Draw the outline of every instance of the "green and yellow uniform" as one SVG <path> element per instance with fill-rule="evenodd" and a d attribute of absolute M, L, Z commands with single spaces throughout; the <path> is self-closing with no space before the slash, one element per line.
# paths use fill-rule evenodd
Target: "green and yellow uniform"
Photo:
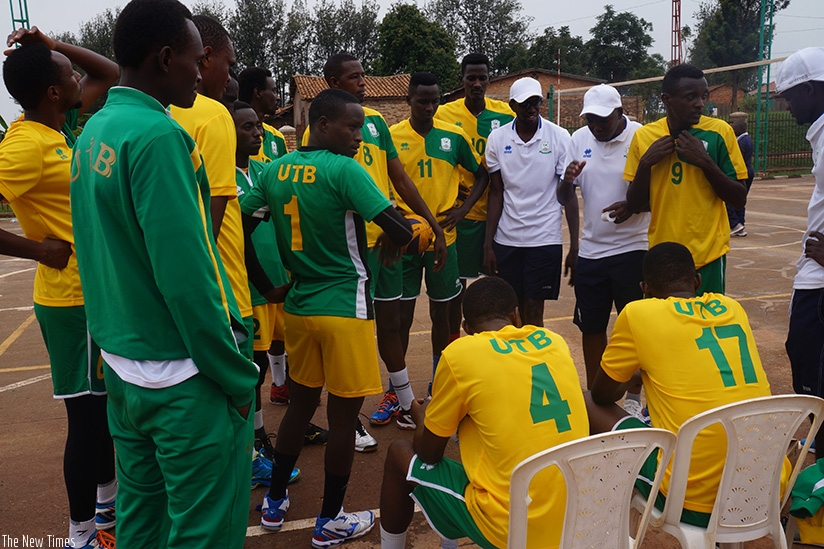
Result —
<path fill-rule="evenodd" d="M 154 98 L 132 88 L 111 88 L 106 106 L 91 119 L 76 144 L 72 169 L 71 202 L 80 277 L 85 289 L 89 330 L 104 351 L 109 399 L 109 423 L 118 455 L 118 539 L 129 546 L 237 547 L 245 537 L 250 492 L 252 415 L 244 419 L 235 408 L 251 403 L 258 378 L 257 367 L 239 352 L 234 332 L 247 336 L 213 237 L 209 209 L 210 190 L 202 160 L 195 142 Z"/>
<path fill-rule="evenodd" d="M 716 407 L 751 398 L 770 396 L 770 386 L 762 365 L 745 311 L 736 301 L 721 294 L 707 293 L 699 297 L 688 298 L 646 299 L 629 303 L 619 315 L 600 366 L 608 376 L 618 382 L 627 382 L 640 369 L 647 399 L 652 426 L 677 432 L 682 423 L 696 415 Z M 684 508 L 689 511 L 711 513 L 724 463 L 726 440 L 722 426 L 716 425 L 702 432 L 695 440 Z M 668 467 L 660 491 L 666 496 L 671 472 Z"/>
<path fill-rule="evenodd" d="M 461 461 L 467 480 L 456 492 L 465 499 L 465 507 L 485 540 L 472 540 L 484 547 L 506 547 L 508 529 L 510 476 L 515 466 L 528 457 L 548 448 L 589 435 L 588 417 L 578 375 L 566 343 L 557 333 L 533 326 L 518 328 L 510 325 L 496 332 L 484 332 L 452 342 L 443 352 L 435 374 L 431 401 L 426 410 L 425 427 L 439 437 L 450 437 L 457 429 L 460 442 Z M 547 469 L 536 476 L 530 489 L 531 504 L 529 510 L 529 547 L 557 547 L 560 541 L 565 503 L 564 490 L 547 490 L 546 486 L 563 486 L 562 476 L 557 470 Z M 426 511 L 431 493 L 422 485 L 412 493 Z M 439 527 L 440 514 L 430 510 L 425 514 L 443 534 L 446 527 Z M 417 466 L 410 469 L 410 476 L 418 478 Z"/>
<path fill-rule="evenodd" d="M 649 247 L 668 241 L 680 242 L 690 250 L 698 269 L 724 256 L 729 250 L 729 222 L 724 202 L 718 197 L 701 169 L 680 158 L 677 152 L 673 153 L 652 167 L 650 177 L 650 200 L 651 218 L 649 228 Z M 711 158 L 728 177 L 737 180 L 746 180 L 747 169 L 740 152 L 734 133 L 729 125 L 722 120 L 701 116 L 699 123 L 689 129 L 689 133 L 702 141 Z M 623 177 L 630 182 L 634 180 L 640 159 L 646 151 L 657 139 L 670 134 L 666 117 L 636 130 L 628 152 Z"/>
<path fill-rule="evenodd" d="M 264 122 L 262 124 L 264 133 L 260 150 L 257 155 L 250 157 L 251 160 L 267 163 L 288 153 L 289 152 L 283 135 L 279 130 Z"/>

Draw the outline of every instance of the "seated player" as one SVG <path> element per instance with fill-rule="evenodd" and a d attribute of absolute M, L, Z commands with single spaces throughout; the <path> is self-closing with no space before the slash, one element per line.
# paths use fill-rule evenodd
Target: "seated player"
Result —
<path fill-rule="evenodd" d="M 535 326 L 520 326 L 515 290 L 499 277 L 486 277 L 468 286 L 463 299 L 464 329 L 470 336 L 456 340 L 443 351 L 435 376 L 431 402 L 412 404 L 417 426 L 414 442 L 399 439 L 391 444 L 386 460 L 381 497 L 381 541 L 383 549 L 404 549 L 406 534 L 417 502 L 433 528 L 445 539 L 468 537 L 483 548 L 505 547 L 507 539 L 510 477 L 515 466 L 530 455 L 588 435 L 588 421 L 578 375 L 565 341 L 557 334 Z M 534 502 L 529 511 L 529 547 L 558 547 L 565 504 L 564 491 L 536 488 L 563 484 L 559 471 L 550 468 L 536 475 L 530 494 Z M 457 429 L 460 440 L 461 464 L 443 457 L 447 441 Z"/>
<path fill-rule="evenodd" d="M 619 315 L 592 387 L 591 398 L 587 403 L 592 433 L 641 427 L 643 423 L 613 403 L 623 396 L 625 385 L 639 369 L 645 389 L 652 426 L 676 432 L 685 421 L 707 410 L 742 400 L 770 395 L 770 386 L 760 360 L 746 313 L 736 301 L 721 294 L 708 293 L 695 297 L 695 291 L 702 283 L 689 250 L 681 244 L 666 241 L 651 248 L 644 257 L 642 291 L 649 298 L 628 303 Z M 682 522 L 706 527 L 712 509 L 724 464 L 725 436 L 720 424 L 701 432 L 694 443 Z M 649 459 L 638 478 L 654 479 L 657 463 L 654 457 Z M 637 488 L 646 495 L 650 493 L 651 481 L 637 480 Z M 671 472 L 668 468 L 661 487 L 661 495 L 666 496 Z M 664 507 L 660 495 L 657 505 Z"/>

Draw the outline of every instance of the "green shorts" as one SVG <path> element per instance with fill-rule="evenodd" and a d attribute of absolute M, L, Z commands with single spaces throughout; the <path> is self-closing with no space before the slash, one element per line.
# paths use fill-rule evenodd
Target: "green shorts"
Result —
<path fill-rule="evenodd" d="M 59 399 L 87 395 L 106 395 L 106 389 L 103 377 L 102 360 L 99 348 L 92 339 L 88 331 L 84 306 L 60 307 L 43 306 L 35 303 L 34 310 L 50 359 L 54 396 Z"/>
<path fill-rule="evenodd" d="M 403 262 L 399 260 L 391 265 L 387 266 L 383 265 L 379 258 L 380 248 L 377 246 L 369 248 L 368 257 L 368 266 L 370 274 L 370 286 L 372 293 L 373 300 L 382 301 L 389 301 L 401 299 L 403 291 Z"/>
<path fill-rule="evenodd" d="M 461 464 L 445 457 L 435 465 L 426 465 L 415 455 L 410 463 L 406 479 L 419 484 L 410 495 L 422 510 L 429 524 L 442 538 L 453 539 L 468 537 L 480 547 L 491 549 L 496 547 L 486 539 L 478 528 L 468 510 L 463 495 L 469 480 Z"/>
<path fill-rule="evenodd" d="M 696 270 L 701 276 L 701 284 L 696 292 L 696 296 L 700 296 L 706 293 L 714 293 L 725 294 L 725 282 L 726 260 L 726 254 Z"/>
<path fill-rule="evenodd" d="M 643 465 L 635 482 L 635 486 L 644 497 L 648 499 L 658 466 L 658 450 L 655 450 L 648 458 Z M 681 517 L 681 522 L 705 528 L 707 527 L 711 514 L 683 509 Z M 631 416 L 626 416 L 615 425 L 613 431 L 641 428 L 650 428 L 643 421 Z M 666 497 L 659 491 L 655 503 L 655 507 L 662 512 L 666 501 Z"/>
<path fill-rule="evenodd" d="M 411 254 L 404 254 L 402 262 L 403 272 L 403 289 L 402 300 L 408 300 L 416 299 L 420 294 L 424 268 L 425 272 L 426 293 L 430 300 L 438 302 L 448 301 L 460 294 L 462 288 L 460 282 L 458 271 L 456 244 L 447 245 L 447 260 L 441 271 L 434 273 L 434 251 L 428 251 L 421 255 Z"/>
<path fill-rule="evenodd" d="M 481 274 L 483 265 L 483 251 L 486 229 L 486 222 L 473 220 L 463 219 L 456 225 L 457 235 L 456 246 L 457 244 L 458 265 L 459 275 L 461 279 L 477 278 Z"/>

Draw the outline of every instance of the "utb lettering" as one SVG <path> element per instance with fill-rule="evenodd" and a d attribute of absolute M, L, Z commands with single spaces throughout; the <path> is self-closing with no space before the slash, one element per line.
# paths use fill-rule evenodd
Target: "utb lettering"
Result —
<path fill-rule="evenodd" d="M 704 311 L 715 317 L 727 312 L 727 307 L 721 304 L 720 300 L 714 299 L 707 302 L 706 304 L 700 301 L 675 301 L 674 304 L 675 309 L 678 313 L 690 316 L 694 316 L 698 313 L 703 318 L 705 318 Z"/>
<path fill-rule="evenodd" d="M 278 180 L 285 181 L 291 178 L 291 182 L 314 183 L 316 179 L 316 166 L 310 165 L 303 165 L 281 164 L 278 170 Z"/>
<path fill-rule="evenodd" d="M 517 348 L 521 353 L 527 353 L 533 350 L 539 350 L 553 343 L 544 330 L 536 330 L 530 334 L 524 339 L 513 339 L 507 340 L 491 339 L 490 343 L 495 351 L 501 354 L 508 354 L 513 351 L 513 348 Z"/>
<path fill-rule="evenodd" d="M 104 177 L 109 177 L 112 172 L 112 166 L 117 160 L 116 152 L 104 143 L 100 141 L 96 157 L 94 155 L 95 143 L 93 139 L 90 142 L 90 146 L 87 150 L 91 164 L 92 169 Z"/>

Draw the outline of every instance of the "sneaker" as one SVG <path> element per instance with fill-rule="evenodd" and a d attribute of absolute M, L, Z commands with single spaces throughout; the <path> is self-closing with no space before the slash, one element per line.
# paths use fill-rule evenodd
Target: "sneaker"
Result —
<path fill-rule="evenodd" d="M 261 509 L 262 513 L 261 520 L 261 526 L 267 530 L 278 531 L 282 528 L 286 513 L 289 507 L 289 496 L 287 491 L 285 497 L 278 500 L 274 500 L 269 497 L 269 491 L 264 496 L 264 500 Z"/>
<path fill-rule="evenodd" d="M 623 404 L 623 408 L 629 415 L 638 419 L 644 422 L 643 412 L 641 403 L 635 400 L 629 399 L 625 399 Z"/>
<path fill-rule="evenodd" d="M 274 448 L 271 442 L 271 438 L 276 435 L 268 432 L 264 438 L 256 437 L 254 441 L 254 447 L 255 451 L 271 460 L 274 453 Z"/>
<path fill-rule="evenodd" d="M 116 541 L 114 536 L 107 532 L 101 531 L 97 531 L 92 533 L 86 541 L 84 545 L 74 545 L 70 542 L 64 549 L 116 549 Z"/>
<path fill-rule="evenodd" d="M 371 425 L 383 425 L 388 424 L 401 408 L 397 397 L 394 391 L 387 391 L 378 407 L 371 415 L 369 419 Z"/>
<path fill-rule="evenodd" d="M 396 420 L 398 428 L 405 430 L 416 430 L 416 425 L 412 416 L 411 410 L 406 410 L 400 409 L 397 415 L 397 419 Z"/>
<path fill-rule="evenodd" d="M 370 511 L 365 511 L 354 513 L 346 513 L 342 512 L 334 519 L 318 517 L 315 526 L 311 545 L 317 549 L 337 546 L 348 540 L 362 536 L 370 532 L 374 525 L 374 514 Z"/>
<path fill-rule="evenodd" d="M 288 386 L 285 384 L 279 386 L 272 383 L 270 391 L 270 402 L 275 405 L 289 405 L 289 395 Z"/>
<path fill-rule="evenodd" d="M 107 530 L 115 526 L 116 520 L 115 499 L 111 503 L 96 503 L 95 520 L 95 525 L 97 530 Z"/>
<path fill-rule="evenodd" d="M 252 468 L 252 475 L 251 488 L 255 488 L 259 486 L 269 487 L 271 482 L 271 478 L 273 466 L 273 462 L 259 452 L 253 461 Z M 288 483 L 290 484 L 294 482 L 299 478 L 301 473 L 300 469 L 295 467 L 292 471 Z"/>
<path fill-rule="evenodd" d="M 744 225 L 740 223 L 738 223 L 733 227 L 731 228 L 730 235 L 737 235 L 742 231 L 744 230 Z"/>
<path fill-rule="evenodd" d="M 321 445 L 326 443 L 328 439 L 328 430 L 322 428 L 310 422 L 306 429 L 304 439 L 304 445 Z"/>
<path fill-rule="evenodd" d="M 355 437 L 355 450 L 359 452 L 374 452 L 377 448 L 377 442 L 365 429 L 359 418 L 356 426 Z"/>
<path fill-rule="evenodd" d="M 744 226 L 743 228 L 743 225 L 739 232 L 734 233 L 734 236 L 742 237 L 746 237 L 747 236 L 747 232 Z"/>

